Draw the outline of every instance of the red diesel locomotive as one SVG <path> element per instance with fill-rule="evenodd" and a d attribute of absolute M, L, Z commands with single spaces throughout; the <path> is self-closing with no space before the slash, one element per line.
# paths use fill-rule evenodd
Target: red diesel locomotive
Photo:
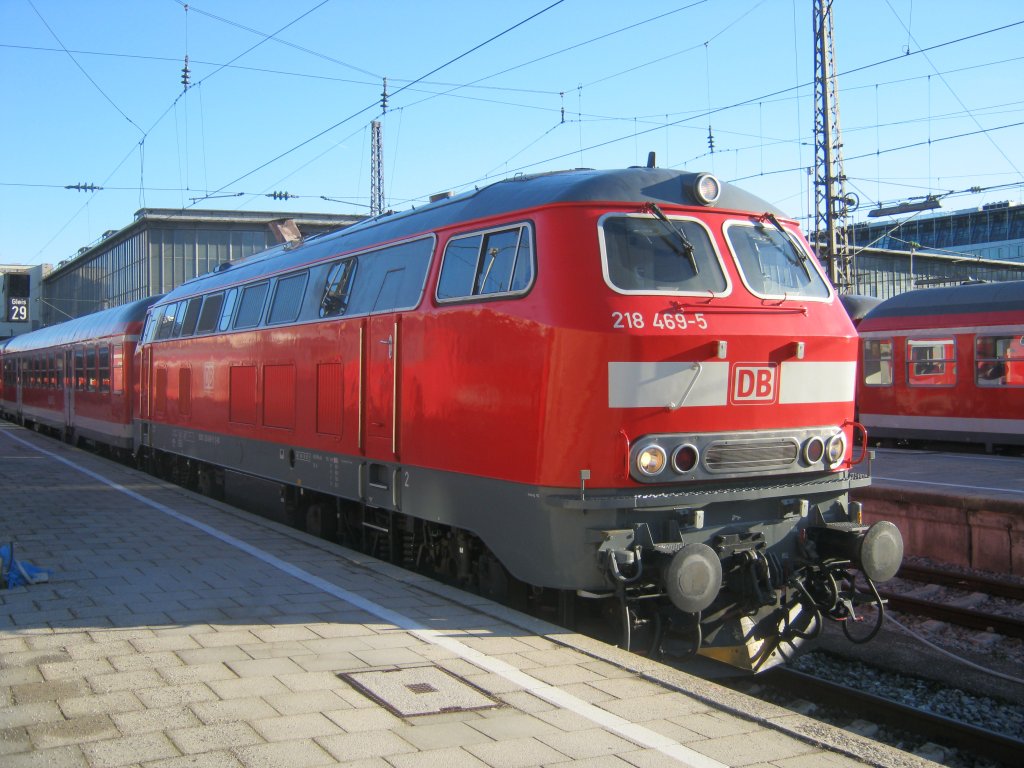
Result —
<path fill-rule="evenodd" d="M 1024 280 L 926 289 L 904 293 L 884 301 L 869 312 L 861 322 L 863 365 L 858 394 L 859 417 L 872 439 L 974 443 L 991 450 L 998 445 L 1024 445 Z"/>
<path fill-rule="evenodd" d="M 902 556 L 902 540 L 892 523 L 863 526 L 847 491 L 869 480 L 852 469 L 852 441 L 857 335 L 798 229 L 767 203 L 711 176 L 648 167 L 611 171 L 582 170 L 517 178 L 252 256 L 184 284 L 152 305 L 136 354 L 139 397 L 133 415 L 133 450 L 143 464 L 217 494 L 226 471 L 273 481 L 298 524 L 326 537 L 456 579 L 497 597 L 530 585 L 533 600 L 577 595 L 615 609 L 628 647 L 643 627 L 652 652 L 694 651 L 752 670 L 770 667 L 829 618 L 852 624 L 863 596 L 853 590 L 854 570 L 878 582 L 894 576 Z"/>

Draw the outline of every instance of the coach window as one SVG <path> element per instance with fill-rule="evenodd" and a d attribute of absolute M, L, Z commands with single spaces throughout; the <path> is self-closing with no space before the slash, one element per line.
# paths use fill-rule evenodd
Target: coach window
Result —
<path fill-rule="evenodd" d="M 182 314 L 183 318 L 180 331 L 180 335 L 184 337 L 193 335 L 199 318 L 202 301 L 202 297 L 195 297 L 188 301 Z"/>
<path fill-rule="evenodd" d="M 111 388 L 110 353 L 109 347 L 105 345 L 98 348 L 98 379 L 100 392 L 109 392 Z"/>
<path fill-rule="evenodd" d="M 788 232 L 784 233 L 771 223 L 758 221 L 754 223 L 732 222 L 726 226 L 727 241 L 739 265 L 742 279 L 753 294 L 765 298 L 795 298 L 826 299 L 830 296 L 828 285 L 815 266 L 812 256 Z"/>
<path fill-rule="evenodd" d="M 75 361 L 75 389 L 81 391 L 86 390 L 87 378 L 85 364 L 85 351 L 81 348 L 77 348 L 74 353 Z"/>
<path fill-rule="evenodd" d="M 337 263 L 332 267 L 327 277 L 320 305 L 319 316 L 324 318 L 344 315 L 347 310 L 353 281 L 356 272 L 358 260 L 354 256 Z"/>
<path fill-rule="evenodd" d="M 124 360 L 123 345 L 113 345 L 112 349 L 111 364 L 111 389 L 114 394 L 121 394 L 124 390 Z"/>
<path fill-rule="evenodd" d="M 85 353 L 85 365 L 86 391 L 96 391 L 97 385 L 96 348 L 91 346 L 86 348 Z"/>
<path fill-rule="evenodd" d="M 307 277 L 307 272 L 297 274 L 277 279 L 267 322 L 271 324 L 294 322 L 298 316 L 304 294 Z"/>
<path fill-rule="evenodd" d="M 978 386 L 985 387 L 1024 386 L 1024 336 L 1014 335 L 1001 335 L 999 336 L 977 336 L 975 343 L 975 381 Z"/>
<path fill-rule="evenodd" d="M 863 383 L 868 386 L 891 386 L 893 382 L 893 367 L 892 340 L 866 339 L 863 342 Z"/>
<path fill-rule="evenodd" d="M 956 353 L 955 340 L 951 338 L 938 338 L 934 339 L 907 339 L 907 381 L 912 386 L 954 386 L 956 382 Z"/>
<path fill-rule="evenodd" d="M 231 288 L 225 294 L 222 311 L 218 325 L 219 331 L 226 331 L 230 326 L 233 313 L 238 294 L 238 288 Z"/>
<path fill-rule="evenodd" d="M 454 238 L 446 246 L 436 296 L 439 302 L 478 296 L 492 296 L 523 293 L 533 280 L 533 259 L 530 227 L 520 226 Z"/>
<path fill-rule="evenodd" d="M 604 259 L 603 268 L 606 282 L 617 292 L 627 294 L 722 294 L 728 291 L 728 282 L 706 229 L 695 220 L 665 219 L 649 216 L 615 214 L 602 217 L 599 231 Z"/>
<path fill-rule="evenodd" d="M 197 335 L 211 332 L 216 329 L 218 320 L 223 306 L 224 298 L 224 293 L 215 293 L 205 297 L 197 323 L 195 331 Z"/>

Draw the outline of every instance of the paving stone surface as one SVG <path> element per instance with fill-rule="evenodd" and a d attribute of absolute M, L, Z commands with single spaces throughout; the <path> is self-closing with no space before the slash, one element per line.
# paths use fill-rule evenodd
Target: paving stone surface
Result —
<path fill-rule="evenodd" d="M 16 543 L 16 556 L 53 571 L 49 582 L 0 591 L 0 766 L 7 768 L 296 768 L 337 765 L 353 768 L 505 768 L 572 765 L 576 768 L 778 766 L 861 764 L 851 746 L 828 748 L 791 729 L 764 727 L 738 710 L 737 699 L 689 676 L 627 654 L 279 525 L 247 515 L 39 435 L 0 422 L 0 485 L 7 493 L 0 511 L 0 540 Z M 436 692 L 437 680 L 452 677 L 489 703 L 488 709 L 410 715 L 343 679 L 342 674 L 389 673 L 428 668 L 434 675 L 410 675 L 403 701 Z M 729 697 L 730 706 L 715 705 L 717 696 Z"/>

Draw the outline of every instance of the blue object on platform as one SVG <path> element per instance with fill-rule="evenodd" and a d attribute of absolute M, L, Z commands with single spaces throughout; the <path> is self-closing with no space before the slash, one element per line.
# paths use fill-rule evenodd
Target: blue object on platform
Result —
<path fill-rule="evenodd" d="M 45 582 L 49 580 L 52 573 L 49 569 L 37 567 L 26 561 L 19 561 L 13 557 L 13 543 L 0 546 L 0 575 L 8 588 Z"/>

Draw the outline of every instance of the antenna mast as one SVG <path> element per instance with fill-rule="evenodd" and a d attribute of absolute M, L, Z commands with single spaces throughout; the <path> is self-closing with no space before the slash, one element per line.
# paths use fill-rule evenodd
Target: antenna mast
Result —
<path fill-rule="evenodd" d="M 849 249 L 846 222 L 847 213 L 856 206 L 855 197 L 846 195 L 842 153 L 838 92 L 835 76 L 835 63 L 833 37 L 832 0 L 813 0 L 815 87 L 815 216 L 814 239 L 819 255 L 825 263 L 830 280 L 840 293 L 848 292 L 853 285 L 852 260 Z"/>
<path fill-rule="evenodd" d="M 371 217 L 379 215 L 384 212 L 382 141 L 382 131 L 381 122 L 374 119 L 371 123 L 371 160 L 370 171 L 371 175 L 370 212 Z M 384 77 L 381 98 L 382 114 L 387 112 L 387 81 Z"/>

